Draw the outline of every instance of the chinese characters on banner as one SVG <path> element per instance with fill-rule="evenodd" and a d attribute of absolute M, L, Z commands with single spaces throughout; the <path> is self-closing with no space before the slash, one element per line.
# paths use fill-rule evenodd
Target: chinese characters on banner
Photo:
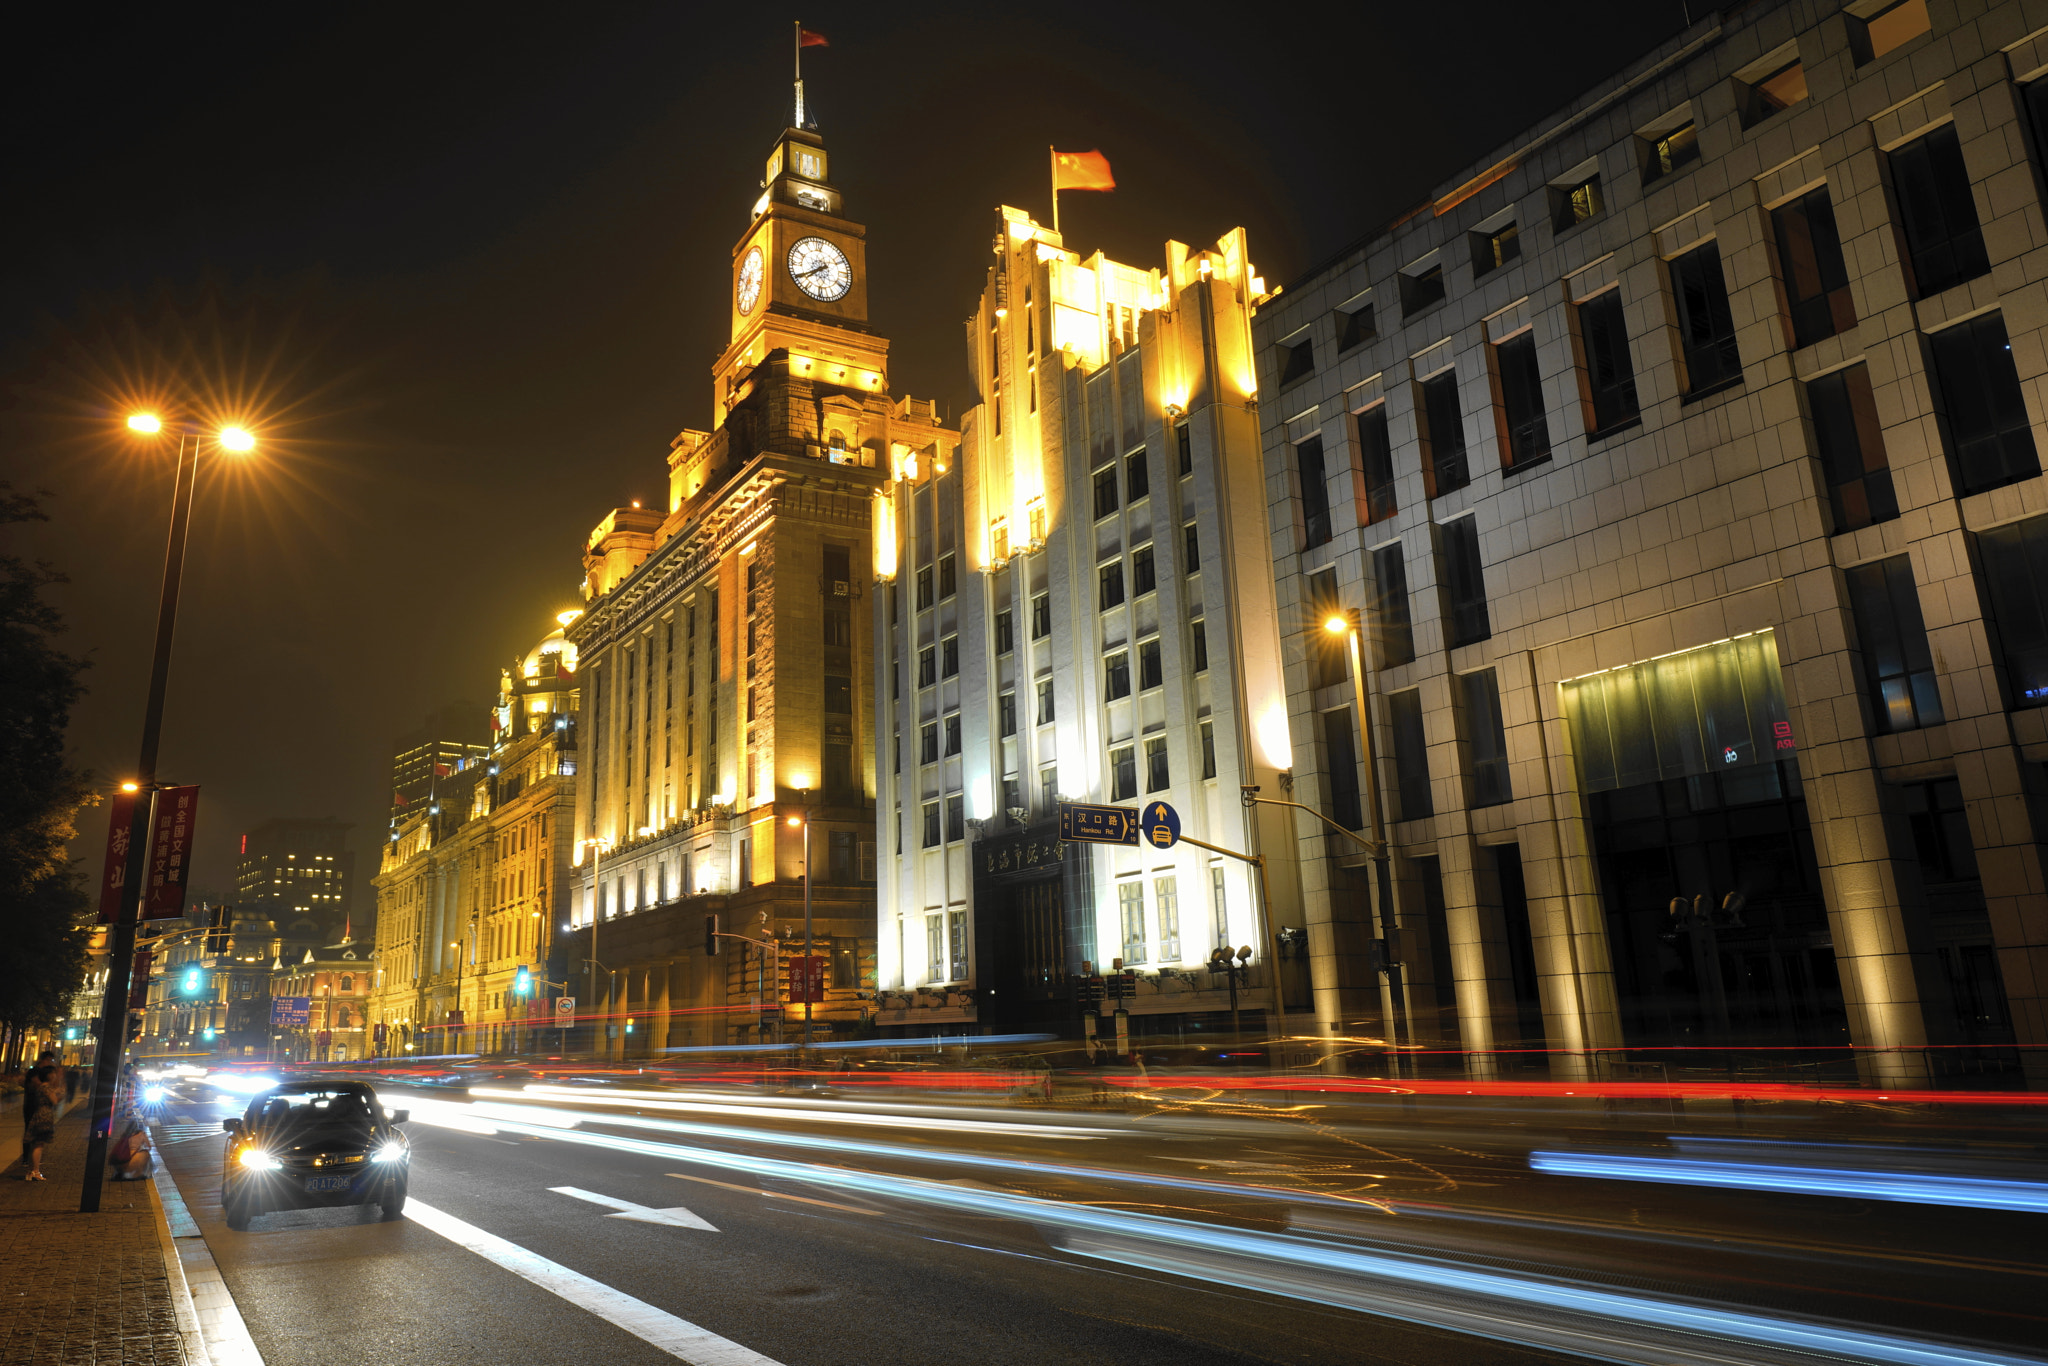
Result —
<path fill-rule="evenodd" d="M 789 957 L 789 1001 L 793 1003 L 821 1003 L 825 1000 L 824 981 L 825 957 L 821 955 L 801 955 Z"/>
<path fill-rule="evenodd" d="M 197 804 L 198 786 L 158 788 L 141 919 L 177 918 L 183 915 Z"/>
<path fill-rule="evenodd" d="M 110 826 L 107 850 L 100 887 L 101 891 L 98 918 L 100 923 L 112 925 L 117 919 L 131 837 L 131 829 L 137 793 L 117 792 L 110 802 Z"/>

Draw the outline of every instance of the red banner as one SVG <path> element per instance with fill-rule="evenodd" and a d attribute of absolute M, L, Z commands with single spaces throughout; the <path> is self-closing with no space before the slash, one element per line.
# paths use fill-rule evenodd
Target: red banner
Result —
<path fill-rule="evenodd" d="M 820 1003 L 824 1001 L 824 979 L 825 957 L 818 955 L 800 955 L 789 958 L 789 999 L 791 1003 Z"/>
<path fill-rule="evenodd" d="M 107 850 L 100 887 L 99 923 L 112 924 L 117 920 L 131 837 L 134 809 L 138 793 L 116 792 L 110 802 L 110 824 Z"/>
<path fill-rule="evenodd" d="M 137 950 L 133 958 L 130 980 L 129 1010 L 141 1010 L 146 1008 L 150 976 L 155 954 L 151 949 Z"/>
<path fill-rule="evenodd" d="M 196 816 L 198 786 L 166 787 L 157 790 L 142 920 L 176 918 L 183 916 Z"/>

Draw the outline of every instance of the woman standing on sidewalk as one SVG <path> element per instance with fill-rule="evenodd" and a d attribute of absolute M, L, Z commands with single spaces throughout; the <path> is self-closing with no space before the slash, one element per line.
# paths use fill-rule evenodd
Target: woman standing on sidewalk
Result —
<path fill-rule="evenodd" d="M 55 1066 L 46 1053 L 36 1067 L 25 1076 L 23 1083 L 23 1160 L 29 1169 L 22 1179 L 29 1181 L 46 1181 L 39 1167 L 44 1148 L 52 1141 L 62 1089 Z"/>

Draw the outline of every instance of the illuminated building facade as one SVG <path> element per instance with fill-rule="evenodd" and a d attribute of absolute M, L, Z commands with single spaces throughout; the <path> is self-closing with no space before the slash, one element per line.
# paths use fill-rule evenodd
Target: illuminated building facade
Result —
<path fill-rule="evenodd" d="M 731 256 L 730 343 L 713 368 L 713 429 L 683 431 L 671 445 L 666 508 L 620 507 L 594 529 L 586 549 L 585 613 L 570 626 L 583 686 L 572 965 L 602 965 L 578 990 L 606 998 L 608 1048 L 627 1055 L 666 1047 L 778 1037 L 803 1012 L 787 999 L 788 961 L 802 952 L 804 828 L 789 822 L 809 817 L 815 954 L 827 959 L 825 998 L 812 1006 L 822 1032 L 859 1024 L 873 983 L 874 867 L 871 521 L 892 464 L 904 450 L 942 458 L 954 442 L 928 403 L 889 397 L 886 341 L 868 327 L 863 227 L 847 217 L 818 133 L 795 127 L 782 133 L 766 162 L 763 191 Z M 705 951 L 712 916 L 725 938 L 716 957 Z"/>
<path fill-rule="evenodd" d="M 2048 1043 L 2048 825 L 2047 481 L 2041 474 L 2043 158 L 2048 146 L 2048 32 L 2027 5 L 1870 1 L 1756 4 L 1706 18 L 1439 188 L 1437 196 L 1269 302 L 1256 323 L 1274 560 L 1301 799 L 1364 820 L 1352 792 L 1377 790 L 1392 823 L 1396 929 L 1388 984 L 1417 1040 L 1492 1050 L 1565 1049 L 1552 1065 L 1590 1072 L 1624 1046 L 1862 1045 L 1873 1077 L 2018 1074 L 2012 1043 Z M 1363 876 L 1301 828 L 1312 944 L 1364 912 Z M 1364 771 L 1341 657 L 1314 623 L 1341 609 L 1364 609 L 1377 772 Z"/>
<path fill-rule="evenodd" d="M 354 854 L 345 846 L 350 824 L 328 820 L 279 818 L 263 822 L 242 835 L 236 869 L 237 908 L 241 914 L 268 919 L 274 926 L 286 961 L 339 939 L 350 921 L 354 875 Z"/>
<path fill-rule="evenodd" d="M 1263 294 L 1237 230 L 1206 251 L 1168 242 L 1163 266 L 1141 269 L 1066 248 L 1057 233 L 1006 207 L 995 226 L 994 261 L 966 331 L 979 402 L 965 417 L 957 460 L 908 453 L 896 460 L 876 566 L 887 608 L 877 615 L 874 711 L 882 744 L 881 1024 L 919 1034 L 1018 1026 L 1080 1028 L 1073 983 L 1086 962 L 1105 972 L 1117 957 L 1142 974 L 1131 1012 L 1155 1036 L 1228 1027 L 1228 983 L 1205 971 L 1215 946 L 1254 947 L 1247 1028 L 1258 1025 L 1277 945 L 1290 1009 L 1307 1009 L 1300 898 L 1287 825 L 1240 802 L 1244 784 L 1281 797 L 1292 754 L 1273 605 L 1251 365 L 1251 313 Z M 1185 834 L 1229 850 L 1266 854 L 1273 934 L 1261 918 L 1257 879 L 1245 863 L 1186 845 L 1166 850 L 1059 842 L 1059 802 L 1173 805 Z"/>

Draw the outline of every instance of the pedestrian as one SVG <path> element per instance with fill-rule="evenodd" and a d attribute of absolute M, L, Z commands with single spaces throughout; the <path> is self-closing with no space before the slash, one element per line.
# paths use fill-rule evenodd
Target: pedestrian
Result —
<path fill-rule="evenodd" d="M 130 1120 L 124 1132 L 109 1154 L 109 1163 L 113 1173 L 110 1179 L 117 1181 L 142 1180 L 148 1178 L 152 1156 L 152 1151 L 148 1135 L 139 1121 Z"/>
<path fill-rule="evenodd" d="M 40 1166 L 43 1150 L 53 1139 L 61 1088 L 52 1052 L 46 1051 L 39 1058 L 36 1066 L 24 1077 L 22 1110 L 24 1126 L 22 1159 L 27 1168 L 24 1181 L 45 1181 Z"/>

